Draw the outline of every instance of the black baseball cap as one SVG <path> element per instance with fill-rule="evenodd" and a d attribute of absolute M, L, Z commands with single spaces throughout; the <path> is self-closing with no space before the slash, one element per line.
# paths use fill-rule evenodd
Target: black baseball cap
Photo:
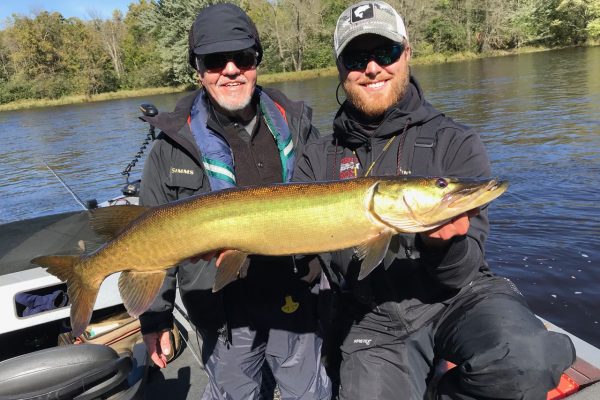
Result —
<path fill-rule="evenodd" d="M 248 15 L 236 5 L 228 3 L 220 3 L 202 9 L 193 23 L 189 33 L 189 61 L 191 66 L 196 69 L 195 57 L 213 53 L 232 52 L 254 47 L 258 51 L 257 63 L 260 63 L 262 56 L 262 49 L 257 29 Z"/>

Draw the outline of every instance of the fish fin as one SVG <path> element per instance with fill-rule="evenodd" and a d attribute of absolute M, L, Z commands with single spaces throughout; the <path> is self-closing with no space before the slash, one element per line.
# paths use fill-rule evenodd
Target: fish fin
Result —
<path fill-rule="evenodd" d="M 400 249 L 400 239 L 399 235 L 393 235 L 391 239 L 385 256 L 383 261 L 385 269 L 389 268 L 396 258 L 398 253 Z"/>
<path fill-rule="evenodd" d="M 107 240 L 111 239 L 132 221 L 139 217 L 143 213 L 149 209 L 150 207 L 131 205 L 116 205 L 118 206 L 102 207 L 89 210 L 90 220 L 90 226 L 96 234 Z"/>
<path fill-rule="evenodd" d="M 230 283 L 238 278 L 239 272 L 248 256 L 247 253 L 235 250 L 228 250 L 224 255 L 218 267 L 213 288 L 213 293 L 217 292 Z"/>
<path fill-rule="evenodd" d="M 71 328 L 74 337 L 80 336 L 88 325 L 91 319 L 94 305 L 103 278 L 92 281 L 84 281 L 79 269 L 75 268 L 81 259 L 79 256 L 45 256 L 34 258 L 31 262 L 46 268 L 48 272 L 67 284 L 67 294 L 71 305 L 70 314 Z"/>
<path fill-rule="evenodd" d="M 73 273 L 73 267 L 80 260 L 80 256 L 47 255 L 49 256 L 43 256 L 37 257 L 31 260 L 31 263 L 44 267 L 48 272 L 62 281 L 67 281 Z"/>
<path fill-rule="evenodd" d="M 408 218 L 404 215 L 400 215 L 396 216 L 392 215 L 387 215 L 385 216 L 379 216 L 386 224 L 394 227 L 398 232 L 409 233 L 413 233 L 420 232 L 426 230 L 421 223 L 417 221 L 410 217 Z"/>
<path fill-rule="evenodd" d="M 78 243 L 77 250 L 80 256 L 89 256 L 106 243 L 106 239 L 98 237 L 92 240 L 79 240 Z"/>
<path fill-rule="evenodd" d="M 162 285 L 166 274 L 165 270 L 144 272 L 130 271 L 122 271 L 118 281 L 119 291 L 125 307 L 127 311 L 132 317 L 136 318 L 150 307 Z"/>
<path fill-rule="evenodd" d="M 362 261 L 360 270 L 358 280 L 362 280 L 367 276 L 381 263 L 385 256 L 389 246 L 392 235 L 392 231 L 388 232 L 384 232 L 371 239 L 360 244 L 357 248 L 357 255 Z"/>

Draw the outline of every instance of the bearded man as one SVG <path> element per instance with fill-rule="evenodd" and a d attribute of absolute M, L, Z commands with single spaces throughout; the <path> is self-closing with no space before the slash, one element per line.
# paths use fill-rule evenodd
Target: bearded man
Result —
<path fill-rule="evenodd" d="M 340 400 L 368 399 L 390 400 L 395 399 L 545 399 L 547 392 L 558 384 L 561 374 L 575 359 L 574 347 L 566 335 L 549 332 L 530 310 L 521 294 L 510 280 L 493 274 L 484 258 L 484 245 L 489 231 L 488 214 L 485 208 L 463 214 L 436 229 L 418 234 L 397 235 L 392 238 L 384 261 L 366 279 L 358 280 L 360 262 L 351 250 L 332 254 L 331 281 L 339 285 L 345 300 L 338 302 L 344 308 L 332 330 L 341 341 Z M 380 1 L 363 1 L 346 9 L 338 20 L 334 37 L 334 46 L 339 77 L 347 98 L 335 116 L 332 135 L 309 141 L 294 176 L 294 181 L 315 181 L 349 179 L 362 176 L 415 175 L 446 177 L 488 177 L 492 169 L 479 134 L 449 118 L 426 102 L 422 89 L 410 71 L 411 47 L 402 19 L 392 7 Z M 457 365 L 443 374 L 437 367 L 442 358 Z"/>

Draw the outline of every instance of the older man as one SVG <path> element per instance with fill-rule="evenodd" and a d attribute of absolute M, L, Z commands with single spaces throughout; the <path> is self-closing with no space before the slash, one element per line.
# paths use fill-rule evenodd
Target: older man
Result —
<path fill-rule="evenodd" d="M 528 308 L 524 299 L 513 283 L 492 273 L 484 259 L 484 247 L 489 229 L 487 209 L 463 214 L 435 230 L 415 235 L 398 235 L 392 238 L 385 261 L 363 280 L 357 280 L 360 261 L 349 251 L 333 254 L 333 268 L 343 277 L 341 286 L 350 293 L 345 315 L 349 327 L 341 347 L 340 398 L 345 400 L 368 399 L 423 399 L 425 395 L 438 399 L 545 399 L 547 391 L 557 385 L 561 374 L 574 360 L 574 347 L 567 336 L 549 332 Z M 363 1 L 348 8 L 339 17 L 334 37 L 334 46 L 340 81 L 347 98 L 335 116 L 332 135 L 309 141 L 294 177 L 297 181 L 350 179 L 358 176 L 411 174 L 434 176 L 485 177 L 490 175 L 490 164 L 483 145 L 477 133 L 447 117 L 428 103 L 417 81 L 410 73 L 411 46 L 401 17 L 390 5 L 379 1 Z M 436 381 L 435 367 L 439 359 L 452 361 L 456 366 Z"/>
<path fill-rule="evenodd" d="M 162 131 L 154 145 L 144 168 L 140 198 L 143 205 L 158 205 L 193 195 L 226 188 L 289 181 L 307 137 L 319 135 L 311 123 L 311 110 L 301 102 L 292 102 L 281 93 L 256 86 L 257 67 L 262 57 L 262 47 L 254 24 L 242 9 L 232 4 L 219 4 L 202 9 L 189 31 L 189 63 L 197 71 L 201 89 L 179 101 L 174 111 L 147 120 Z M 180 265 L 169 272 L 162 289 L 150 310 L 141 316 L 142 332 L 152 358 L 158 366 L 164 367 L 170 348 L 167 331 L 173 324 L 172 312 L 177 279 L 183 302 L 203 341 L 202 357 L 209 379 L 203 399 L 258 399 L 261 385 L 261 367 L 266 360 L 285 399 L 329 399 L 332 387 L 320 362 L 321 338 L 317 335 L 315 276 L 320 267 L 317 257 L 294 261 L 291 257 L 265 257 L 251 256 L 249 264 L 243 268 L 243 279 L 237 279 L 215 295 L 211 291 L 215 275 L 215 262 Z M 188 240 L 176 236 L 173 240 Z"/>

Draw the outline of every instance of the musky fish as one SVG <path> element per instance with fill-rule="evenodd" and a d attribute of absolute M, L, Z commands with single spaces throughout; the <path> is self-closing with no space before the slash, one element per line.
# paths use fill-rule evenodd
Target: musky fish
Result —
<path fill-rule="evenodd" d="M 219 290 L 237 277 L 239 270 L 249 254 L 276 255 L 313 254 L 355 247 L 362 262 L 359 279 L 366 277 L 384 258 L 393 235 L 400 233 L 415 233 L 433 229 L 462 213 L 484 205 L 501 195 L 508 188 L 508 182 L 495 179 L 465 180 L 452 178 L 370 177 L 343 181 L 268 185 L 225 190 L 193 197 L 152 208 L 133 206 L 112 206 L 91 211 L 91 226 L 98 233 L 111 239 L 92 254 L 72 256 L 49 255 L 35 258 L 32 263 L 45 267 L 49 272 L 67 283 L 71 307 L 71 325 L 75 336 L 81 334 L 90 321 L 94 303 L 101 283 L 109 275 L 120 271 L 119 288 L 124 304 L 130 315 L 137 317 L 149 307 L 161 286 L 168 268 L 200 254 L 229 249 L 219 265 L 213 291 Z"/>

